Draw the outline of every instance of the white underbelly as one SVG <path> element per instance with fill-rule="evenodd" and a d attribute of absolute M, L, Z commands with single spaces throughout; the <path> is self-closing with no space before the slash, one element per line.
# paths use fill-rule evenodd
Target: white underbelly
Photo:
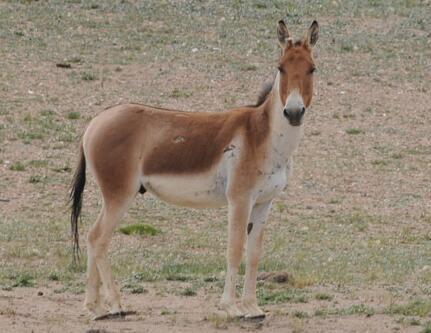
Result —
<path fill-rule="evenodd" d="M 226 191 L 227 178 L 225 173 L 221 170 L 216 170 L 203 173 L 184 175 L 154 175 L 142 177 L 142 183 L 147 191 L 163 201 L 180 206 L 199 208 L 214 208 L 223 206 L 227 204 Z"/>

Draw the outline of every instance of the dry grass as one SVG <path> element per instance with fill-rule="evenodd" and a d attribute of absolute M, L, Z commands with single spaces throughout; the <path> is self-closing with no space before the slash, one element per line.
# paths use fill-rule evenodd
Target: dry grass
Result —
<path fill-rule="evenodd" d="M 429 134 L 431 82 L 428 77 L 431 55 L 428 14 L 431 9 L 429 1 L 278 1 L 224 2 L 112 1 L 8 1 L 0 3 L 0 56 L 2 63 L 0 77 L 0 285 L 12 294 L 17 286 L 39 286 L 56 282 L 56 292 L 82 293 L 85 258 L 79 270 L 71 266 L 67 193 L 77 155 L 78 142 L 87 122 L 104 107 L 121 102 L 132 101 L 179 109 L 218 110 L 253 102 L 261 82 L 272 77 L 279 52 L 275 34 L 275 22 L 284 14 L 291 31 L 298 36 L 315 17 L 322 25 L 317 51 L 316 97 L 305 122 L 305 134 L 297 155 L 294 173 L 289 189 L 275 202 L 269 223 L 261 269 L 268 271 L 288 271 L 296 283 L 288 289 L 263 283 L 259 288 L 259 299 L 264 304 L 294 303 L 289 306 L 297 311 L 289 325 L 295 331 L 308 331 L 316 318 L 342 315 L 359 317 L 373 313 L 391 317 L 391 325 L 397 326 L 396 318 L 405 315 L 403 306 L 413 298 L 426 299 L 431 295 L 431 217 L 430 194 L 431 139 Z M 140 223 L 162 231 L 152 236 L 138 237 L 116 233 L 111 248 L 114 271 L 124 289 L 144 294 L 143 282 L 150 281 L 161 294 L 182 294 L 194 299 L 200 292 L 218 295 L 223 285 L 224 257 L 226 238 L 226 213 L 225 209 L 200 211 L 168 206 L 153 199 L 138 196 L 123 224 Z M 86 190 L 81 239 L 101 209 L 98 193 L 91 179 Z M 380 305 L 357 294 L 363 290 L 382 290 L 391 295 L 391 304 Z M 322 301 L 333 302 L 338 299 L 344 306 L 331 305 L 319 316 L 314 314 Z M 210 321 L 215 328 L 239 325 L 212 316 Z M 164 280 L 172 280 L 173 287 L 160 287 Z M 424 332 L 430 325 L 422 321 Z"/>

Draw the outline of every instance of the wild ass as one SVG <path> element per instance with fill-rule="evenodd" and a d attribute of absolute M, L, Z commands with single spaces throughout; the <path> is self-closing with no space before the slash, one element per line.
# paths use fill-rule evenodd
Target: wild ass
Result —
<path fill-rule="evenodd" d="M 273 200 L 286 185 L 291 158 L 299 143 L 304 115 L 311 102 L 313 91 L 313 74 L 315 67 L 311 49 L 318 40 L 318 23 L 313 21 L 304 38 L 293 41 L 284 22 L 279 20 L 277 32 L 282 52 L 278 65 L 278 71 L 272 86 L 263 93 L 255 106 L 242 107 L 223 112 L 183 112 L 136 104 L 125 104 L 108 108 L 91 121 L 83 137 L 79 163 L 75 174 L 71 192 L 72 208 L 71 221 L 75 249 L 79 249 L 78 236 L 78 219 L 80 214 L 85 180 L 86 164 L 95 178 L 103 197 L 103 207 L 88 235 L 88 261 L 85 306 L 96 317 L 104 317 L 108 314 L 124 314 L 120 301 L 120 294 L 114 282 L 107 254 L 108 248 L 114 229 L 138 192 L 143 193 L 148 192 L 166 202 L 183 206 L 203 208 L 228 205 L 228 238 L 226 279 L 220 306 L 231 316 L 261 317 L 265 314 L 258 306 L 256 296 L 257 267 L 262 248 L 263 229 Z M 242 301 L 237 303 L 235 296 L 236 279 L 246 237 L 246 271 Z M 102 284 L 109 309 L 105 309 L 99 295 Z"/>

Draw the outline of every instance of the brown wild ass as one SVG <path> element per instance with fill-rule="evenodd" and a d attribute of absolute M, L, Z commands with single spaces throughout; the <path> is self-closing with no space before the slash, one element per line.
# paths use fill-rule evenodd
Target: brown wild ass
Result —
<path fill-rule="evenodd" d="M 228 237 L 226 281 L 220 305 L 230 316 L 263 317 L 264 313 L 258 306 L 256 296 L 256 282 L 258 262 L 262 251 L 263 228 L 273 199 L 286 187 L 292 156 L 298 145 L 302 131 L 303 116 L 311 102 L 313 91 L 313 73 L 315 69 L 311 49 L 318 40 L 318 23 L 314 20 L 303 39 L 293 41 L 284 22 L 279 20 L 277 30 L 282 52 L 278 65 L 278 72 L 272 86 L 263 93 L 255 106 L 242 107 L 223 112 L 183 112 L 136 104 L 125 104 L 108 108 L 91 121 L 83 137 L 79 164 L 75 174 L 71 192 L 72 208 L 71 218 L 75 249 L 78 249 L 78 219 L 81 209 L 85 179 L 86 165 L 94 176 L 103 196 L 103 207 L 88 235 L 88 262 L 85 306 L 97 318 L 105 318 L 111 314 L 124 315 L 120 300 L 120 294 L 114 282 L 107 253 L 113 231 L 137 194 L 148 192 L 166 202 L 183 206 L 203 208 L 228 205 Z M 246 268 L 243 295 L 240 303 L 235 300 L 236 277 L 243 253 L 246 238 Z M 101 288 L 103 284 L 104 296 L 109 309 L 105 308 L 101 299 Z"/>

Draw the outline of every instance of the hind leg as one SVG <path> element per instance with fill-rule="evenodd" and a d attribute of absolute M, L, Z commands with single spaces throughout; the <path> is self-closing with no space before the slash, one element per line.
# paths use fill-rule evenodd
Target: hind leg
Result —
<path fill-rule="evenodd" d="M 95 318 L 103 315 L 107 313 L 106 308 L 102 304 L 100 297 L 100 293 L 101 281 L 99 271 L 98 271 L 94 254 L 94 249 L 92 245 L 92 239 L 96 239 L 100 229 L 100 224 L 103 217 L 103 208 L 97 219 L 95 225 L 91 229 L 88 235 L 87 242 L 88 243 L 87 250 L 87 274 L 86 291 L 86 295 L 84 305 L 91 313 Z"/>
<path fill-rule="evenodd" d="M 100 300 L 98 288 L 102 282 L 105 299 L 109 307 L 109 313 L 114 314 L 122 312 L 120 297 L 120 293 L 116 285 L 112 275 L 111 268 L 108 257 L 108 249 L 112 236 L 114 230 L 121 218 L 127 210 L 137 191 L 133 191 L 121 196 L 117 195 L 115 200 L 104 197 L 105 203 L 99 218 L 89 234 L 88 245 L 90 257 L 89 258 L 89 279 L 87 299 L 89 301 L 99 298 L 96 309 L 103 312 Z M 96 314 L 97 317 L 102 314 Z"/>

